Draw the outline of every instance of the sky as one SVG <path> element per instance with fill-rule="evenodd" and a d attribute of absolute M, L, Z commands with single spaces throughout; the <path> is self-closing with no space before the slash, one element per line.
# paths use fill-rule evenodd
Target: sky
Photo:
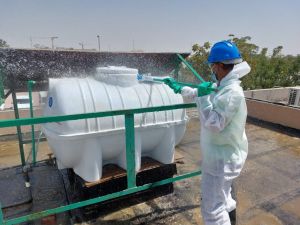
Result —
<path fill-rule="evenodd" d="M 252 38 L 251 42 L 261 47 L 267 47 L 270 54 L 272 49 L 280 45 L 283 45 L 283 53 L 295 55 L 300 54 L 300 0 L 292 0 L 278 1 L 272 0 L 230 0 L 226 1 L 216 0 L 205 1 L 195 0 L 84 0 L 0 0 L 0 38 L 6 40 L 11 47 L 20 48 L 31 48 L 30 38 L 32 38 L 32 44 L 39 44 L 51 47 L 51 40 L 45 37 L 58 36 L 54 41 L 55 47 L 63 47 L 82 48 L 79 43 L 83 43 L 84 48 L 91 49 L 98 49 L 98 42 L 97 35 L 100 35 L 101 51 L 121 51 L 142 50 L 146 52 L 190 52 L 193 44 L 202 44 L 207 41 L 211 43 L 227 39 L 229 34 L 233 34 L 237 37 L 249 36 Z"/>

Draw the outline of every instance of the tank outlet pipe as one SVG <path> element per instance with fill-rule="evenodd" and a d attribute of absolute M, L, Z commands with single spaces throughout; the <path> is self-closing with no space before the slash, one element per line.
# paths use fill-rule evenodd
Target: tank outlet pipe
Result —
<path fill-rule="evenodd" d="M 26 188 L 30 188 L 31 184 L 30 186 L 30 180 L 28 172 L 29 172 L 29 166 L 27 165 L 23 167 L 23 175 L 25 182 L 25 186 Z"/>

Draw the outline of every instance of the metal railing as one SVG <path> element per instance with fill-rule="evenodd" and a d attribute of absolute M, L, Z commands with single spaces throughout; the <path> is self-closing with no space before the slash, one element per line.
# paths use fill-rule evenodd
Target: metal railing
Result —
<path fill-rule="evenodd" d="M 0 121 L 0 128 L 17 126 L 17 130 L 22 167 L 26 164 L 23 144 L 29 141 L 23 141 L 22 135 L 21 126 L 29 125 L 31 126 L 32 160 L 34 166 L 36 162 L 35 136 L 34 125 L 38 124 L 56 122 L 103 117 L 122 115 L 125 117 L 125 132 L 127 175 L 127 189 L 121 191 L 87 200 L 39 212 L 38 212 L 12 219 L 5 220 L 0 201 L 0 224 L 16 224 L 41 218 L 50 215 L 60 213 L 74 209 L 97 203 L 116 198 L 170 183 L 196 176 L 201 174 L 200 170 L 188 173 L 156 182 L 147 184 L 140 186 L 136 186 L 135 157 L 135 145 L 134 122 L 134 116 L 135 114 L 178 109 L 196 107 L 195 103 L 153 107 L 123 110 L 118 110 L 103 112 L 99 112 L 80 114 L 67 115 L 59 116 L 39 117 L 34 118 L 32 96 L 32 88 L 36 81 L 28 81 L 27 87 L 28 87 L 30 103 L 30 118 L 19 118 L 19 114 L 15 91 L 11 90 L 13 101 L 16 120 L 4 120 Z M 183 62 L 200 81 L 204 83 L 204 80 L 194 69 L 181 55 L 177 54 L 178 58 Z M 4 96 L 3 75 L 0 69 L 0 94 L 1 100 Z"/>
<path fill-rule="evenodd" d="M 152 188 L 188 178 L 200 175 L 201 171 L 199 170 L 170 178 L 136 187 L 135 157 L 135 145 L 134 122 L 134 116 L 135 114 L 169 110 L 173 110 L 187 108 L 192 108 L 196 106 L 195 103 L 185 104 L 181 104 L 166 106 L 159 106 L 146 108 L 142 108 L 101 112 L 56 116 L 42 117 L 37 117 L 33 118 L 32 96 L 30 93 L 30 102 L 31 118 L 23 118 L 8 120 L 0 120 L 0 128 L 12 127 L 15 126 L 19 128 L 26 125 L 31 125 L 32 129 L 32 145 L 35 146 L 34 129 L 34 124 L 39 124 L 72 120 L 76 120 L 93 118 L 114 116 L 121 115 L 125 116 L 125 128 L 126 150 L 127 176 L 127 189 L 121 191 L 87 200 L 66 205 L 34 213 L 16 218 L 6 220 L 5 221 L 0 202 L 0 224 L 16 224 L 41 218 L 50 215 L 60 213 L 78 208 L 97 203 L 116 198 Z M 35 163 L 36 158 L 35 147 L 32 147 L 32 151 L 33 163 Z M 21 148 L 20 150 L 22 165 L 24 160 L 24 153 Z M 31 93 L 33 82 L 29 80 L 28 87 Z"/>

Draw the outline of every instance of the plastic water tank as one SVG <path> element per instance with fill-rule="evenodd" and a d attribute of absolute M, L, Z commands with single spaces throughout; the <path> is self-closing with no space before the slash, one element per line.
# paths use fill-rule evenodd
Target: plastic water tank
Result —
<path fill-rule="evenodd" d="M 124 67 L 101 67 L 93 77 L 83 78 L 72 78 L 50 79 L 47 103 L 44 109 L 44 116 L 76 114 L 148 107 L 178 104 L 183 103 L 182 95 L 174 94 L 170 88 L 163 84 L 155 83 L 140 83 L 136 80 L 137 70 Z M 103 165 L 110 163 L 115 163 L 126 170 L 125 130 L 124 115 L 118 116 L 96 118 L 45 124 L 43 130 L 56 157 L 59 168 L 73 168 L 74 172 L 89 182 L 101 179 Z M 185 132 L 187 117 L 184 109 L 138 114 L 135 114 L 135 132 L 136 172 L 141 168 L 141 156 L 148 156 L 162 163 L 173 163 L 175 145 L 179 143 Z"/>

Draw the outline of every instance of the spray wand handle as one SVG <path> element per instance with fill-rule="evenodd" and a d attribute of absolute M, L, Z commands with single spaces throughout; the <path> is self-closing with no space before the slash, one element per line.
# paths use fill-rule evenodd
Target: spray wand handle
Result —
<path fill-rule="evenodd" d="M 205 81 L 190 64 L 179 54 L 177 54 L 178 58 L 190 69 L 194 76 L 195 75 L 201 82 L 201 83 L 204 82 L 205 82 Z"/>

